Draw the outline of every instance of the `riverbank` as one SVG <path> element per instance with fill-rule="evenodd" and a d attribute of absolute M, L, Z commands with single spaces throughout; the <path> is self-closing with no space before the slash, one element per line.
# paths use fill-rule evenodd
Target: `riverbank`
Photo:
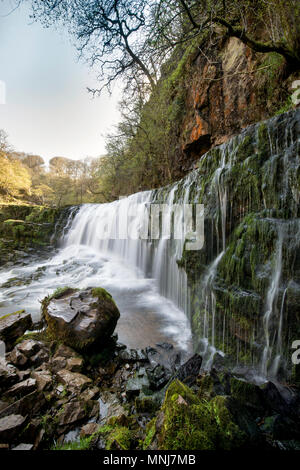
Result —
<path fill-rule="evenodd" d="M 27 332 L 34 327 L 28 314 L 21 313 L 0 319 L 0 330 L 7 333 L 3 326 L 4 322 L 10 322 L 10 338 L 27 330 L 26 334 L 14 340 L 0 366 L 0 442 L 2 448 L 25 450 L 104 450 L 199 450 L 258 449 L 266 450 L 289 449 L 300 449 L 300 430 L 299 426 L 300 396 L 299 389 L 268 381 L 261 385 L 250 383 L 230 371 L 224 357 L 216 355 L 210 371 L 203 370 L 202 356 L 196 354 L 183 364 L 181 355 L 172 345 L 165 343 L 142 350 L 130 349 L 119 342 L 116 334 L 106 339 L 105 346 L 87 354 L 84 350 L 78 351 L 59 340 L 55 340 L 44 322 L 42 332 Z M 64 294 L 56 293 L 58 299 Z"/>

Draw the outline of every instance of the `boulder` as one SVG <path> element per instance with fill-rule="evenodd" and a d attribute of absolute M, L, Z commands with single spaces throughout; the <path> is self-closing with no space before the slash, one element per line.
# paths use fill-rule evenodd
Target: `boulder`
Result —
<path fill-rule="evenodd" d="M 87 402 L 77 400 L 65 404 L 62 408 L 57 415 L 57 423 L 60 428 L 59 432 L 63 432 L 75 423 L 91 418 L 98 418 L 99 414 L 99 406 L 98 402 L 91 400 Z"/>
<path fill-rule="evenodd" d="M 99 427 L 99 424 L 95 423 L 88 423 L 82 427 L 80 433 L 80 437 L 83 438 L 89 437 L 95 433 L 96 433 Z"/>
<path fill-rule="evenodd" d="M 46 391 L 50 389 L 52 385 L 52 377 L 49 372 L 45 371 L 35 371 L 32 373 L 32 377 L 36 380 L 37 390 L 40 391 Z"/>
<path fill-rule="evenodd" d="M 25 367 L 25 368 L 29 365 L 29 361 L 27 357 L 19 351 L 18 347 L 15 347 L 7 356 L 8 361 L 15 366 L 21 369 Z"/>
<path fill-rule="evenodd" d="M 2 418 L 14 414 L 22 415 L 29 416 L 27 415 L 33 416 L 39 414 L 44 407 L 46 403 L 43 393 L 41 393 L 36 390 L 26 395 L 20 399 L 9 405 L 6 402 L 6 407 L 2 408 L 0 412 L 0 418 Z"/>
<path fill-rule="evenodd" d="M 25 380 L 22 382 L 16 384 L 6 391 L 3 396 L 8 398 L 12 397 L 16 397 L 20 398 L 30 393 L 36 389 L 36 380 L 32 378 L 28 378 L 30 379 Z"/>
<path fill-rule="evenodd" d="M 5 360 L 0 359 L 0 392 L 5 390 L 15 384 L 19 379 L 16 368 L 13 366 L 9 364 L 7 364 Z"/>
<path fill-rule="evenodd" d="M 14 438 L 19 432 L 23 426 L 26 420 L 26 418 L 20 415 L 16 415 L 12 414 L 13 415 L 10 415 L 0 419 L 0 441 L 5 442 L 11 442 Z"/>
<path fill-rule="evenodd" d="M 41 342 L 30 339 L 27 339 L 16 345 L 14 349 L 7 355 L 7 359 L 18 368 L 25 368 L 29 366 L 39 367 L 42 364 L 48 361 L 49 355 L 44 346 Z"/>
<path fill-rule="evenodd" d="M 172 375 L 170 371 L 161 365 L 158 365 L 153 368 L 147 370 L 147 374 L 150 384 L 150 386 L 151 390 L 158 390 L 168 383 Z"/>
<path fill-rule="evenodd" d="M 82 291 L 77 291 L 73 289 L 66 289 L 57 294 L 43 300 L 42 306 L 43 314 L 48 325 L 48 332 L 55 340 L 60 340 L 65 344 L 77 350 L 88 350 L 96 346 L 98 348 L 106 345 L 113 333 L 120 315 L 119 311 L 110 294 L 102 288 L 95 288 Z"/>
<path fill-rule="evenodd" d="M 92 380 L 83 374 L 72 372 L 66 369 L 63 369 L 57 373 L 57 377 L 59 382 L 66 386 L 67 390 L 73 393 L 79 393 L 92 383 Z"/>
<path fill-rule="evenodd" d="M 194 382 L 195 384 L 196 379 L 199 374 L 202 363 L 202 358 L 199 354 L 195 354 L 184 364 L 179 368 L 175 376 L 177 379 L 191 386 Z"/>
<path fill-rule="evenodd" d="M 30 339 L 25 339 L 25 340 L 20 343 L 19 343 L 17 347 L 20 352 L 28 358 L 29 358 L 35 355 L 39 352 L 42 347 L 42 343 L 41 342 Z"/>
<path fill-rule="evenodd" d="M 81 372 L 81 371 L 83 367 L 83 359 L 78 357 L 74 357 L 67 359 L 66 369 L 70 370 L 72 372 Z"/>
<path fill-rule="evenodd" d="M 30 314 L 23 310 L 17 312 L 0 317 L 0 340 L 4 341 L 6 346 L 6 350 L 9 351 L 13 348 L 15 341 L 25 333 L 25 332 L 32 327 L 32 319 Z"/>
<path fill-rule="evenodd" d="M 64 344 L 60 343 L 55 351 L 54 358 L 59 357 L 67 359 L 75 357 L 79 358 L 81 357 L 76 351 L 69 347 Z"/>
<path fill-rule="evenodd" d="M 148 391 L 150 387 L 150 383 L 148 377 L 148 376 L 144 368 L 142 368 L 135 372 L 135 373 L 133 377 L 129 378 L 126 384 L 126 395 L 129 400 L 139 396 L 141 391 L 142 392 L 147 392 L 147 389 Z"/>

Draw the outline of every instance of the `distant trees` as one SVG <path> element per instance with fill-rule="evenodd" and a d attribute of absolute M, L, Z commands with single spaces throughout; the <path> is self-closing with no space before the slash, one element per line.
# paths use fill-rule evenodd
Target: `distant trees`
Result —
<path fill-rule="evenodd" d="M 16 197 L 30 195 L 31 180 L 29 172 L 18 159 L 14 158 L 11 154 L 11 148 L 8 142 L 6 133 L 1 129 L 0 131 L 0 196 L 5 197 Z"/>
<path fill-rule="evenodd" d="M 99 169 L 102 165 L 101 158 L 97 159 L 86 159 L 82 161 L 74 160 L 63 157 L 55 157 L 50 160 L 49 165 L 49 169 L 47 169 L 44 161 L 41 156 L 14 151 L 9 144 L 6 133 L 0 129 L 0 202 L 6 201 L 6 202 L 19 200 L 39 204 L 54 206 L 59 206 L 76 204 L 80 204 L 84 202 L 103 202 L 107 200 L 103 195 L 97 193 L 94 189 L 98 188 L 99 176 Z"/>

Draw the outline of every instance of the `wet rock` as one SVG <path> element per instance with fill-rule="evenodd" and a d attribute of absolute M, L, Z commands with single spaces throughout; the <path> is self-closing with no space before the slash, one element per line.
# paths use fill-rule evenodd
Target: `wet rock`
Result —
<path fill-rule="evenodd" d="M 19 398 L 30 393 L 36 389 L 37 384 L 35 379 L 31 378 L 28 379 L 22 382 L 16 384 L 6 391 L 3 396 L 7 398 L 12 397 L 17 397 Z"/>
<path fill-rule="evenodd" d="M 139 350 L 131 349 L 130 350 L 126 349 L 125 350 L 121 350 L 118 355 L 119 358 L 123 361 L 129 363 L 143 362 L 147 362 L 148 360 L 147 356 L 143 350 Z"/>
<path fill-rule="evenodd" d="M 81 371 L 83 367 L 83 359 L 78 357 L 73 357 L 68 359 L 67 358 L 66 368 L 72 372 L 81 372 Z"/>
<path fill-rule="evenodd" d="M 92 435 L 98 430 L 99 426 L 97 423 L 89 423 L 85 425 L 81 428 L 80 435 L 80 437 L 83 438 L 88 437 Z"/>
<path fill-rule="evenodd" d="M 32 377 L 36 380 L 37 390 L 40 391 L 46 391 L 50 389 L 52 385 L 52 377 L 50 373 L 47 373 L 47 371 L 37 371 L 39 372 L 34 371 L 33 373 L 32 371 Z"/>
<path fill-rule="evenodd" d="M 16 368 L 13 366 L 9 364 L 7 364 L 5 360 L 0 360 L 0 392 L 5 390 L 16 383 L 19 379 Z"/>
<path fill-rule="evenodd" d="M 33 340 L 28 339 L 23 341 L 17 345 L 11 352 L 8 356 L 8 360 L 17 367 L 22 369 L 29 366 L 38 367 L 42 364 L 48 361 L 49 357 L 48 353 L 41 342 Z"/>
<path fill-rule="evenodd" d="M 57 356 L 52 358 L 48 366 L 49 370 L 51 370 L 51 372 L 55 374 L 56 373 L 63 369 L 65 369 L 67 364 L 67 359 L 64 357 Z"/>
<path fill-rule="evenodd" d="M 43 349 L 41 349 L 38 353 L 30 358 L 30 362 L 32 366 L 37 367 L 47 362 L 48 362 L 49 356 L 48 352 Z"/>
<path fill-rule="evenodd" d="M 119 311 L 110 294 L 102 288 L 94 288 L 79 292 L 69 289 L 51 298 L 46 298 L 43 302 L 43 313 L 47 322 L 49 334 L 53 336 L 53 338 L 62 340 L 65 344 L 78 350 L 88 350 L 95 346 L 100 347 L 106 345 L 113 333 L 120 315 Z"/>
<path fill-rule="evenodd" d="M 147 375 L 145 369 L 140 369 L 135 373 L 133 377 L 128 380 L 126 386 L 126 395 L 129 400 L 139 396 L 140 392 L 146 390 L 148 390 L 150 386 L 150 383 Z"/>
<path fill-rule="evenodd" d="M 87 414 L 86 409 L 83 402 L 78 401 L 74 401 L 74 402 L 67 403 L 66 406 L 65 404 L 61 413 L 59 413 L 58 420 L 58 424 L 61 426 L 72 424 L 81 420 L 87 417 Z"/>
<path fill-rule="evenodd" d="M 0 401 L 0 412 L 7 407 L 7 402 Z"/>
<path fill-rule="evenodd" d="M 162 388 L 170 379 L 172 375 L 171 371 L 160 365 L 156 365 L 153 369 L 149 369 L 147 370 L 147 374 L 149 381 L 151 390 L 158 390 Z"/>
<path fill-rule="evenodd" d="M 29 378 L 31 374 L 31 370 L 29 369 L 25 370 L 20 370 L 22 371 L 18 370 L 17 372 L 19 379 L 20 383 L 21 382 Z"/>
<path fill-rule="evenodd" d="M 58 357 L 67 359 L 77 357 L 81 357 L 75 350 L 64 344 L 59 344 L 59 345 L 56 350 L 54 356 L 54 358 Z"/>
<path fill-rule="evenodd" d="M 6 407 L 0 411 L 0 418 L 13 414 L 20 414 L 25 416 L 29 415 L 32 416 L 36 415 L 42 411 L 46 403 L 46 402 L 43 394 L 35 391 L 20 399 L 11 404 L 6 403 Z"/>
<path fill-rule="evenodd" d="M 17 345 L 17 349 L 24 355 L 28 358 L 29 358 L 35 355 L 39 352 L 42 347 L 42 343 L 31 339 L 28 339 L 23 341 Z"/>
<path fill-rule="evenodd" d="M 202 358 L 200 355 L 196 354 L 195 355 L 191 357 L 188 361 L 179 368 L 175 376 L 177 379 L 191 386 L 194 382 L 195 384 L 196 379 L 199 374 L 202 363 Z"/>
<path fill-rule="evenodd" d="M 98 387 L 95 386 L 91 388 L 88 388 L 85 390 L 80 394 L 80 398 L 85 401 L 93 400 L 98 396 L 100 391 Z"/>
<path fill-rule="evenodd" d="M 28 366 L 29 365 L 29 361 L 27 357 L 23 354 L 21 353 L 17 347 L 16 347 L 8 354 L 7 359 L 8 361 L 14 365 L 19 368 L 23 368 Z"/>
<path fill-rule="evenodd" d="M 26 418 L 20 415 L 15 415 L 13 414 L 6 417 L 0 419 L 0 441 L 5 442 L 12 442 L 16 435 L 20 432 L 26 421 Z"/>
<path fill-rule="evenodd" d="M 261 387 L 261 388 L 266 408 L 267 408 L 280 414 L 289 416 L 293 416 L 297 415 L 298 410 L 296 406 L 295 406 L 298 400 L 298 396 L 292 388 L 283 386 L 278 383 L 269 382 Z"/>
<path fill-rule="evenodd" d="M 228 358 L 222 355 L 217 352 L 214 356 L 212 364 L 212 368 L 213 368 L 217 371 L 222 371 L 228 369 L 228 368 L 230 364 Z"/>
<path fill-rule="evenodd" d="M 71 372 L 69 370 L 63 369 L 57 373 L 57 377 L 60 382 L 64 385 L 65 385 L 68 390 L 74 393 L 79 393 L 85 389 L 86 387 L 92 383 L 91 379 L 84 375 L 79 373 Z"/>
<path fill-rule="evenodd" d="M 244 406 L 250 410 L 253 416 L 263 416 L 266 410 L 264 403 L 263 392 L 261 388 L 257 385 L 240 380 L 238 378 L 232 377 L 230 380 L 230 392 L 233 397 L 237 400 Z"/>
<path fill-rule="evenodd" d="M 33 450 L 34 446 L 33 444 L 25 444 L 23 443 L 13 448 L 12 449 L 12 450 L 19 451 L 29 451 Z"/>
<path fill-rule="evenodd" d="M 32 327 L 32 319 L 30 314 L 23 311 L 18 312 L 14 313 L 0 317 L 0 340 L 4 341 L 6 345 L 6 350 L 9 351 L 13 348 L 15 341 L 25 333 L 29 329 Z"/>
<path fill-rule="evenodd" d="M 174 349 L 174 348 L 173 344 L 168 343 L 164 342 L 165 343 L 157 343 L 156 346 L 162 349 L 164 349 L 168 351 L 169 351 L 173 349 Z"/>
<path fill-rule="evenodd" d="M 99 406 L 97 402 L 93 401 L 81 401 L 77 400 L 65 404 L 62 409 L 57 415 L 57 422 L 63 432 L 65 432 L 67 426 L 73 425 L 73 424 L 92 417 L 97 418 L 99 414 Z"/>
<path fill-rule="evenodd" d="M 115 417 L 127 416 L 129 414 L 120 402 L 115 394 L 107 392 L 103 392 L 99 400 L 100 408 L 100 414 L 101 422 L 107 422 L 110 418 Z"/>

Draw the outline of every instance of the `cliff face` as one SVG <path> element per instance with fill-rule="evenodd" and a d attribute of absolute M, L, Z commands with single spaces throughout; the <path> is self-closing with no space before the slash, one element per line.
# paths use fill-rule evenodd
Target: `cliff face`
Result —
<path fill-rule="evenodd" d="M 299 153 L 300 119 L 300 110 L 295 110 L 248 127 L 227 142 L 210 150 L 199 159 L 195 165 L 196 169 L 180 181 L 158 191 L 158 199 L 164 201 L 172 199 L 174 203 L 204 203 L 204 247 L 199 251 L 189 251 L 184 248 L 182 259 L 178 261 L 179 268 L 187 274 L 187 290 L 189 299 L 187 313 L 190 317 L 194 338 L 195 350 L 201 354 L 208 368 L 211 364 L 216 350 L 222 350 L 235 366 L 250 368 L 252 374 L 264 377 L 277 377 L 299 383 L 299 367 L 292 363 L 292 345 L 300 336 L 300 204 Z"/>
<path fill-rule="evenodd" d="M 280 110 L 285 111 L 291 106 L 290 97 L 292 93 L 290 84 L 297 78 L 296 74 L 285 78 L 285 61 L 277 54 L 257 54 L 246 46 L 238 38 L 230 38 L 217 41 L 214 46 L 206 44 L 196 46 L 186 63 L 184 72 L 181 78 L 181 86 L 185 92 L 183 118 L 179 125 L 177 136 L 180 143 L 177 149 L 176 164 L 179 173 L 184 172 L 192 168 L 193 162 L 213 146 L 223 143 L 249 125 L 271 117 Z"/>

